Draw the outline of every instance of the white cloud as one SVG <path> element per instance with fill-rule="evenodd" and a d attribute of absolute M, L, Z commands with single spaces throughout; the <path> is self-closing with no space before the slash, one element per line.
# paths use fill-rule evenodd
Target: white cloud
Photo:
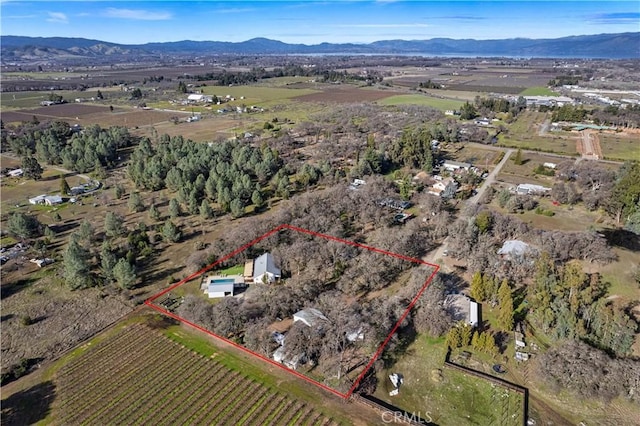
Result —
<path fill-rule="evenodd" d="M 335 25 L 335 27 L 342 28 L 426 28 L 430 26 L 428 24 L 420 23 L 409 23 L 407 24 L 353 24 Z"/>
<path fill-rule="evenodd" d="M 58 23 L 62 23 L 66 24 L 69 22 L 67 17 L 66 14 L 59 12 L 47 12 L 49 17 L 47 19 L 48 22 Z"/>
<path fill-rule="evenodd" d="M 223 14 L 244 13 L 253 12 L 257 10 L 258 9 L 252 8 L 225 8 L 221 9 L 218 9 L 213 12 Z"/>
<path fill-rule="evenodd" d="M 112 18 L 128 19 L 135 20 L 146 20 L 150 21 L 161 20 L 168 20 L 172 18 L 172 14 L 168 12 L 164 12 L 152 11 L 137 9 L 109 8 L 104 12 L 104 16 Z"/>

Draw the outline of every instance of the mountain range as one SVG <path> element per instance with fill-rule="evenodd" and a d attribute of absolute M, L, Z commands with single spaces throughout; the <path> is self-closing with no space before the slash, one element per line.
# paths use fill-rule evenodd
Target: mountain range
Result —
<path fill-rule="evenodd" d="M 92 58 L 111 55 L 181 55 L 200 56 L 214 54 L 356 54 L 444 56 L 485 56 L 584 58 L 600 58 L 607 59 L 640 58 L 640 33 L 626 33 L 573 36 L 554 39 L 530 39 L 524 38 L 489 40 L 437 38 L 425 40 L 386 40 L 363 44 L 350 43 L 290 44 L 265 38 L 256 38 L 241 42 L 193 41 L 160 42 L 134 45 L 112 43 L 104 41 L 79 38 L 51 37 L 0 36 L 2 62 L 17 60 L 45 60 L 69 58 Z"/>

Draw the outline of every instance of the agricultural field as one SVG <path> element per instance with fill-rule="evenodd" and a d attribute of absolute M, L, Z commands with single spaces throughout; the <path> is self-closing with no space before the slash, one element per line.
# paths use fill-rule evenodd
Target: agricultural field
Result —
<path fill-rule="evenodd" d="M 513 159 L 516 154 L 512 154 L 510 159 L 505 164 L 497 178 L 501 181 L 513 184 L 530 183 L 538 184 L 547 187 L 551 187 L 555 179 L 550 176 L 546 176 L 534 173 L 535 168 L 545 163 L 552 163 L 557 164 L 566 161 L 573 161 L 570 159 L 566 159 L 553 156 L 535 153 L 522 153 L 523 164 L 518 165 L 514 163 Z"/>
<path fill-rule="evenodd" d="M 408 94 L 404 95 L 394 95 L 376 102 L 381 105 L 404 105 L 408 104 L 429 106 L 441 110 L 454 110 L 458 109 L 462 106 L 463 102 L 458 100 L 447 99 L 439 98 L 417 94 Z"/>
<path fill-rule="evenodd" d="M 305 392 L 294 379 L 285 380 L 287 386 L 280 387 L 281 382 L 257 366 L 249 366 L 242 358 L 212 346 L 206 341 L 187 334 L 178 326 L 168 326 L 161 320 L 148 316 L 144 320 L 126 321 L 73 351 L 54 364 L 43 376 L 50 393 L 44 400 L 50 402 L 38 410 L 24 411 L 24 400 L 33 388 L 3 395 L 2 413 L 4 425 L 19 424 L 28 418 L 30 423 L 40 421 L 44 424 L 216 424 L 332 425 L 353 423 L 353 407 L 338 408 L 340 404 L 332 398 L 315 391 Z M 373 413 L 363 413 L 365 418 Z M 325 404 L 317 404 L 324 399 Z"/>
<path fill-rule="evenodd" d="M 525 111 L 517 117 L 516 121 L 509 125 L 506 133 L 501 133 L 498 137 L 498 145 L 500 146 L 525 149 L 529 150 L 551 152 L 568 155 L 577 155 L 576 142 L 579 134 L 550 133 L 540 136 L 540 127 L 548 117 L 543 113 L 532 111 Z"/>
<path fill-rule="evenodd" d="M 202 88 L 203 94 L 210 95 L 215 95 L 223 98 L 228 95 L 236 99 L 235 103 L 229 103 L 224 105 L 234 106 L 242 104 L 249 106 L 255 105 L 261 107 L 271 107 L 275 105 L 286 103 L 291 99 L 306 95 L 317 93 L 317 90 L 305 89 L 295 89 L 283 87 L 274 87 L 251 85 L 245 86 L 208 86 Z"/>
<path fill-rule="evenodd" d="M 295 99 L 302 102 L 338 103 L 363 103 L 376 101 L 398 94 L 398 92 L 367 88 L 359 88 L 352 85 L 339 85 L 332 87 L 326 88 L 322 91 L 316 93 L 299 96 Z"/>
<path fill-rule="evenodd" d="M 626 160 L 636 160 L 640 159 L 640 133 L 614 134 L 602 132 L 598 134 L 602 151 L 605 159 L 625 161 Z"/>
<path fill-rule="evenodd" d="M 3 110 L 10 109 L 32 108 L 36 108 L 40 107 L 40 102 L 48 99 L 52 91 L 24 91 L 20 92 L 0 92 L 0 102 Z M 93 90 L 80 91 L 58 90 L 52 92 L 63 97 L 68 102 L 74 102 L 74 99 L 79 98 L 89 98 L 97 94 L 97 89 Z M 107 89 L 99 89 L 106 93 Z"/>
<path fill-rule="evenodd" d="M 560 96 L 560 94 L 544 86 L 535 86 L 537 87 L 532 87 L 528 88 L 520 93 L 521 96 Z"/>
<path fill-rule="evenodd" d="M 447 147 L 442 151 L 445 158 L 456 161 L 469 163 L 474 165 L 477 167 L 492 170 L 496 163 L 501 157 L 502 150 L 483 148 L 482 145 L 476 144 L 454 144 L 450 147 Z"/>

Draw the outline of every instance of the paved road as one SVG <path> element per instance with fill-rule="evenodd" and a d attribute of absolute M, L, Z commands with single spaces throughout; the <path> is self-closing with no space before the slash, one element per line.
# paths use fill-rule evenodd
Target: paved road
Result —
<path fill-rule="evenodd" d="M 508 149 L 505 153 L 504 157 L 484 181 L 482 185 L 478 189 L 476 195 L 466 200 L 465 205 L 460 211 L 464 211 L 466 207 L 477 204 L 490 185 L 495 182 L 497 176 L 512 154 L 516 150 L 512 149 Z M 429 262 L 434 263 L 439 259 L 443 259 L 445 250 L 448 250 L 448 245 L 450 237 L 446 237 L 442 244 L 437 248 L 423 257 L 423 260 Z M 443 265 L 443 270 L 446 270 L 446 265 Z"/>

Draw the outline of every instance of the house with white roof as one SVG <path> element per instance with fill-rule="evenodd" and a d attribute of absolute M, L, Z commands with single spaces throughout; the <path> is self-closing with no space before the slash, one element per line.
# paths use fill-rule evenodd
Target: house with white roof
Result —
<path fill-rule="evenodd" d="M 253 283 L 262 283 L 266 284 L 274 282 L 281 277 L 281 270 L 275 266 L 275 263 L 273 257 L 270 253 L 264 253 L 264 254 L 255 259 L 253 263 Z"/>
<path fill-rule="evenodd" d="M 310 327 L 316 326 L 319 322 L 324 321 L 329 321 L 327 317 L 320 311 L 314 308 L 307 308 L 297 312 L 293 315 L 293 319 L 294 323 L 300 321 L 306 325 Z"/>

